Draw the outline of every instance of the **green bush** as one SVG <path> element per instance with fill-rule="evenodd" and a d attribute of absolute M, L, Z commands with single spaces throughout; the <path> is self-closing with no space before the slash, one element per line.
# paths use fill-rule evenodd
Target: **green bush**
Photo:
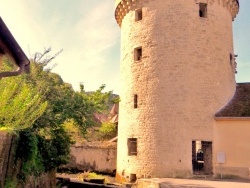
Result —
<path fill-rule="evenodd" d="M 72 143 L 70 137 L 67 133 L 62 127 L 58 127 L 58 128 L 50 130 L 49 136 L 45 137 L 44 135 L 40 135 L 31 129 L 27 129 L 20 132 L 16 152 L 16 161 L 21 161 L 21 169 L 18 175 L 18 179 L 19 179 L 25 182 L 28 176 L 32 176 L 36 177 L 40 175 L 40 174 L 44 172 L 48 172 L 58 167 L 63 164 L 67 163 L 70 157 L 70 146 Z"/>
<path fill-rule="evenodd" d="M 10 178 L 7 178 L 5 182 L 4 188 L 16 188 L 17 186 L 17 182 L 14 180 Z"/>
<path fill-rule="evenodd" d="M 18 176 L 21 180 L 25 181 L 27 176 L 32 175 L 36 177 L 40 175 L 44 170 L 44 167 L 43 160 L 40 154 L 38 146 L 38 139 L 36 134 L 30 129 L 27 129 L 20 132 L 16 151 L 16 160 L 22 161 L 21 162 L 21 170 Z"/>
<path fill-rule="evenodd" d="M 113 123 L 109 122 L 106 122 L 102 123 L 102 124 L 99 130 L 100 134 L 100 136 L 104 139 L 110 139 L 116 136 L 117 134 L 117 125 Z"/>

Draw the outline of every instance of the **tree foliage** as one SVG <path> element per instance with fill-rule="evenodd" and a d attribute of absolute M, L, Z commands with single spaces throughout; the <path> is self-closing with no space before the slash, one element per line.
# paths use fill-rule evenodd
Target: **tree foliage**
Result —
<path fill-rule="evenodd" d="M 31 60 L 30 68 L 30 74 L 12 78 L 7 84 L 7 80 L 1 81 L 0 86 L 5 89 L 0 91 L 0 97 L 5 99 L 0 101 L 2 117 L 0 115 L 0 126 L 4 124 L 13 127 L 28 128 L 19 132 L 19 140 L 17 150 L 17 159 L 23 161 L 21 166 L 22 170 L 20 177 L 24 177 L 32 172 L 36 175 L 43 171 L 47 171 L 54 169 L 63 164 L 66 164 L 70 155 L 70 146 L 72 143 L 70 136 L 64 127 L 65 122 L 71 121 L 74 125 L 78 127 L 82 134 L 85 135 L 87 128 L 96 124 L 92 117 L 95 112 L 106 112 L 112 99 L 111 96 L 112 92 L 104 92 L 105 84 L 93 92 L 85 92 L 83 84 L 80 84 L 80 91 L 74 91 L 71 85 L 64 82 L 58 74 L 51 72 L 50 63 L 61 51 L 53 56 L 49 55 L 51 49 L 47 49 L 42 53 L 36 53 Z M 3 104 L 6 108 L 1 108 Z M 5 121 L 7 117 L 9 120 Z"/>
<path fill-rule="evenodd" d="M 6 129 L 15 130 L 15 131 L 27 128 L 33 125 L 36 119 L 37 119 L 42 115 L 45 110 L 47 105 L 46 101 L 42 101 L 41 96 L 37 92 L 35 88 L 33 88 L 28 84 L 23 81 L 22 77 L 10 77 L 12 78 L 7 78 L 0 80 L 0 107 L 1 105 L 0 112 L 0 129 Z M 9 67 L 4 67 L 7 69 Z"/>
<path fill-rule="evenodd" d="M 107 105 L 111 100 L 110 96 L 113 92 L 103 92 L 105 85 L 103 85 L 94 92 L 85 92 L 83 84 L 80 84 L 80 91 L 74 91 L 71 85 L 64 82 L 58 74 L 51 72 L 51 68 L 47 68 L 50 62 L 55 57 L 50 57 L 49 54 L 50 50 L 45 50 L 44 53 L 37 55 L 31 60 L 31 69 L 30 74 L 25 76 L 25 82 L 33 87 L 35 87 L 42 100 L 47 102 L 46 108 L 43 114 L 34 121 L 32 129 L 24 131 L 33 133 L 29 135 L 36 134 L 38 150 L 37 156 L 42 158 L 42 162 L 46 171 L 56 168 L 62 164 L 66 164 L 70 155 L 70 146 L 72 143 L 69 133 L 64 129 L 64 123 L 70 121 L 76 126 L 77 126 L 83 135 L 85 135 L 87 128 L 94 125 L 93 116 L 94 112 L 103 112 L 108 109 Z M 24 134 L 25 136 L 30 134 Z"/>
<path fill-rule="evenodd" d="M 102 123 L 102 124 L 99 130 L 100 132 L 100 136 L 104 139 L 109 139 L 114 138 L 117 134 L 117 125 L 115 123 L 109 122 L 106 122 Z"/>

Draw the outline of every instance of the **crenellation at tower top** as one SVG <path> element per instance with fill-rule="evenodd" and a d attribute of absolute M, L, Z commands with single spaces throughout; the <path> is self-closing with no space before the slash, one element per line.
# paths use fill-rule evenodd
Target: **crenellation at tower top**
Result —
<path fill-rule="evenodd" d="M 128 12 L 136 9 L 142 7 L 143 1 L 145 0 L 116 0 L 115 2 L 116 8 L 115 12 L 115 16 L 117 23 L 121 26 L 123 18 Z M 194 0 L 197 4 L 201 3 L 210 4 L 217 3 L 223 6 L 224 7 L 226 7 L 231 14 L 232 18 L 233 21 L 239 11 L 239 1 L 237 0 Z M 150 1 L 152 0 L 148 0 L 146 1 Z"/>

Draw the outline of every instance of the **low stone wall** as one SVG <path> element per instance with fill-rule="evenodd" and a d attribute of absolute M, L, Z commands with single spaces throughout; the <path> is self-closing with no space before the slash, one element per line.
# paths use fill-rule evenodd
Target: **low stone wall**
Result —
<path fill-rule="evenodd" d="M 89 143 L 77 143 L 73 146 L 71 148 L 71 158 L 70 162 L 61 168 L 74 169 L 81 171 L 89 171 L 87 170 L 105 173 L 114 173 L 114 172 L 116 168 L 116 156 L 117 150 L 116 143 L 104 142 L 93 142 Z"/>

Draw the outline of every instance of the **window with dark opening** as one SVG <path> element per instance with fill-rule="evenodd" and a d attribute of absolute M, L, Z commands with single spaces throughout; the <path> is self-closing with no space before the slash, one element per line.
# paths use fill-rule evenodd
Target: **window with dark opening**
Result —
<path fill-rule="evenodd" d="M 137 138 L 128 138 L 127 142 L 128 148 L 128 154 L 129 156 L 136 155 L 137 155 Z"/>
<path fill-rule="evenodd" d="M 135 61 L 138 61 L 142 59 L 142 48 L 140 47 L 138 49 L 137 47 L 134 51 L 135 59 Z"/>
<path fill-rule="evenodd" d="M 138 95 L 136 95 L 138 94 L 134 95 L 134 108 L 138 108 Z"/>
<path fill-rule="evenodd" d="M 230 64 L 233 65 L 233 56 L 231 52 L 230 55 Z"/>
<path fill-rule="evenodd" d="M 139 9 L 135 10 L 135 21 L 143 20 L 142 19 L 142 9 Z"/>
<path fill-rule="evenodd" d="M 207 4 L 205 3 L 200 3 L 199 6 L 199 16 L 205 18 L 207 17 Z"/>

